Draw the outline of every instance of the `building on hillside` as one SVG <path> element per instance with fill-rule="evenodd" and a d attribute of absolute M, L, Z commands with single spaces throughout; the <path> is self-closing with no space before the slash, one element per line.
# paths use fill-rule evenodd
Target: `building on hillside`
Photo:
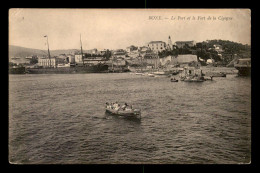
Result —
<path fill-rule="evenodd" d="M 68 54 L 67 56 L 69 60 L 70 65 L 71 64 L 74 64 L 75 62 L 75 56 L 71 54 Z"/>
<path fill-rule="evenodd" d="M 80 63 L 84 63 L 83 62 L 82 58 L 83 60 L 82 55 L 83 54 L 78 53 L 76 55 L 75 53 L 75 57 L 74 60 L 76 64 Z"/>
<path fill-rule="evenodd" d="M 141 55 L 140 54 L 138 51 L 133 51 L 127 54 L 129 56 L 127 57 L 136 58 Z"/>
<path fill-rule="evenodd" d="M 132 45 L 126 48 L 126 52 L 130 53 L 130 52 L 138 50 L 138 48 L 139 47 Z"/>
<path fill-rule="evenodd" d="M 95 48 L 93 49 L 92 49 L 84 51 L 84 53 L 91 54 L 100 54 L 100 52 Z"/>
<path fill-rule="evenodd" d="M 66 54 L 61 54 L 57 57 L 61 59 L 66 63 L 69 63 L 69 59 Z"/>
<path fill-rule="evenodd" d="M 100 52 L 100 55 L 104 55 L 108 52 L 110 51 L 108 49 L 104 49 L 98 52 Z"/>
<path fill-rule="evenodd" d="M 143 58 L 146 59 L 151 59 L 158 58 L 158 54 L 151 51 L 148 51 L 143 54 L 142 55 Z"/>
<path fill-rule="evenodd" d="M 168 57 L 160 58 L 160 62 L 162 66 L 169 65 L 172 60 L 174 57 L 170 56 L 166 56 Z"/>
<path fill-rule="evenodd" d="M 125 58 L 126 56 L 126 52 L 122 49 L 118 49 L 114 51 L 113 54 L 114 58 Z"/>
<path fill-rule="evenodd" d="M 178 48 L 182 48 L 186 45 L 190 47 L 192 47 L 196 45 L 195 41 L 176 41 L 175 43 Z"/>
<path fill-rule="evenodd" d="M 142 46 L 138 48 L 138 51 L 141 53 L 145 52 L 152 49 L 148 48 L 150 47 L 144 46 Z"/>
<path fill-rule="evenodd" d="M 162 51 L 166 49 L 166 43 L 162 41 L 152 41 L 148 43 L 148 46 L 152 51 L 157 52 L 157 53 Z"/>
<path fill-rule="evenodd" d="M 133 60 L 127 60 L 126 62 L 125 58 L 116 58 L 114 57 L 109 60 L 105 62 L 107 63 L 105 64 L 110 65 L 108 66 L 112 68 L 121 67 L 125 67 L 127 63 L 127 61 L 131 62 Z"/>
<path fill-rule="evenodd" d="M 57 57 L 63 60 L 65 64 L 66 63 L 70 63 L 74 64 L 75 63 L 75 59 L 74 55 L 70 54 L 61 54 Z"/>
<path fill-rule="evenodd" d="M 143 62 L 144 62 L 149 66 L 151 66 L 153 68 L 157 68 L 160 63 L 160 59 L 158 58 L 153 58 L 151 59 L 144 59 Z"/>

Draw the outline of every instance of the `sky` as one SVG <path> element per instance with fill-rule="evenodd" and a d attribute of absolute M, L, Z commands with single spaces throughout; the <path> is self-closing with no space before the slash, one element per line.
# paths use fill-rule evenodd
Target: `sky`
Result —
<path fill-rule="evenodd" d="M 144 46 L 151 41 L 163 41 L 167 43 L 170 35 L 173 43 L 176 41 L 186 41 L 193 40 L 197 42 L 216 39 L 228 40 L 251 45 L 251 11 L 247 9 L 18 9 L 14 8 L 9 10 L 9 45 L 13 45 L 38 49 L 47 49 L 46 38 L 44 35 L 48 36 L 50 50 L 65 49 L 80 49 L 80 33 L 81 35 L 82 45 L 83 49 L 90 49 L 97 48 L 98 50 L 105 49 L 124 49 L 131 45 L 140 46 Z"/>

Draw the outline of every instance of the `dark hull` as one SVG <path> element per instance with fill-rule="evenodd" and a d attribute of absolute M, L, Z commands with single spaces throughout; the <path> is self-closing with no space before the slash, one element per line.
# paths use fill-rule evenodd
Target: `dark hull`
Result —
<path fill-rule="evenodd" d="M 205 74 L 207 75 L 205 76 L 218 77 L 226 77 L 226 74 L 224 73 L 218 73 L 210 72 Z"/>
<path fill-rule="evenodd" d="M 184 82 L 204 82 L 204 80 L 187 80 L 189 79 L 186 80 L 185 78 Z"/>
<path fill-rule="evenodd" d="M 241 76 L 250 76 L 251 72 L 251 67 L 235 67 L 238 71 L 238 75 Z"/>
<path fill-rule="evenodd" d="M 178 82 L 178 80 L 171 80 L 171 82 Z"/>
<path fill-rule="evenodd" d="M 25 74 L 25 67 L 19 67 L 17 68 L 9 68 L 9 74 Z"/>
<path fill-rule="evenodd" d="M 31 74 L 65 74 L 82 73 L 101 73 L 108 72 L 108 65 L 97 65 L 95 66 L 76 67 L 70 67 L 52 68 L 35 68 L 27 69 L 28 73 Z"/>

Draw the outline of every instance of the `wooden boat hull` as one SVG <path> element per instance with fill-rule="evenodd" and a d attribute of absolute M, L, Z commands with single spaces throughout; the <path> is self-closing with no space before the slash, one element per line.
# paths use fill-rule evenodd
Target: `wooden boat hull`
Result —
<path fill-rule="evenodd" d="M 19 67 L 17 68 L 9 68 L 9 74 L 25 74 L 26 72 L 26 71 L 25 67 Z"/>
<path fill-rule="evenodd" d="M 236 69 L 238 70 L 238 75 L 241 76 L 250 76 L 251 74 L 251 67 L 237 67 L 236 65 Z"/>
<path fill-rule="evenodd" d="M 244 59 L 238 59 L 236 63 L 234 63 L 234 67 L 238 70 L 238 75 L 241 76 L 250 76 L 251 74 L 251 58 L 246 58 Z"/>
<path fill-rule="evenodd" d="M 71 67 L 53 68 L 33 68 L 27 69 L 28 73 L 33 74 L 64 74 L 81 73 L 97 73 L 108 72 L 108 65 L 98 64 L 100 65 L 87 66 L 75 67 Z"/>
<path fill-rule="evenodd" d="M 129 111 L 118 110 L 110 109 L 107 108 L 106 111 L 106 113 L 108 113 L 112 115 L 122 116 L 128 118 L 136 118 L 140 119 L 141 117 L 141 111 L 138 109 L 133 110 Z"/>
<path fill-rule="evenodd" d="M 178 82 L 178 80 L 171 80 L 171 82 Z"/>

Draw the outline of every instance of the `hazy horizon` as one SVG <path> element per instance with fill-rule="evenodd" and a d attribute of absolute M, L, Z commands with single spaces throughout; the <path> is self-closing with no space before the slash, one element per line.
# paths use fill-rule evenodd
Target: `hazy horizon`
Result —
<path fill-rule="evenodd" d="M 193 40 L 196 42 L 219 39 L 232 41 L 238 43 L 251 45 L 251 14 L 250 10 L 242 9 L 154 9 L 10 9 L 9 14 L 9 45 L 18 46 L 34 49 L 39 49 L 43 50 L 47 49 L 46 40 L 43 35 L 48 35 L 50 50 L 73 49 L 80 49 L 80 35 L 81 33 L 82 45 L 84 50 L 97 48 L 98 50 L 105 49 L 124 49 L 130 45 L 143 46 L 152 41 L 161 41 L 168 42 L 168 37 L 171 36 L 172 43 L 179 41 L 188 41 Z M 161 16 L 163 20 L 149 20 L 149 16 Z M 204 17 L 215 16 L 217 20 L 198 20 Z M 224 17 L 232 18 L 230 20 L 220 20 Z M 195 17 L 196 20 L 188 20 L 188 17 Z M 172 16 L 177 18 L 174 20 L 164 18 L 171 18 Z M 179 17 L 181 20 L 175 20 Z M 185 17 L 185 19 L 180 18 Z"/>

